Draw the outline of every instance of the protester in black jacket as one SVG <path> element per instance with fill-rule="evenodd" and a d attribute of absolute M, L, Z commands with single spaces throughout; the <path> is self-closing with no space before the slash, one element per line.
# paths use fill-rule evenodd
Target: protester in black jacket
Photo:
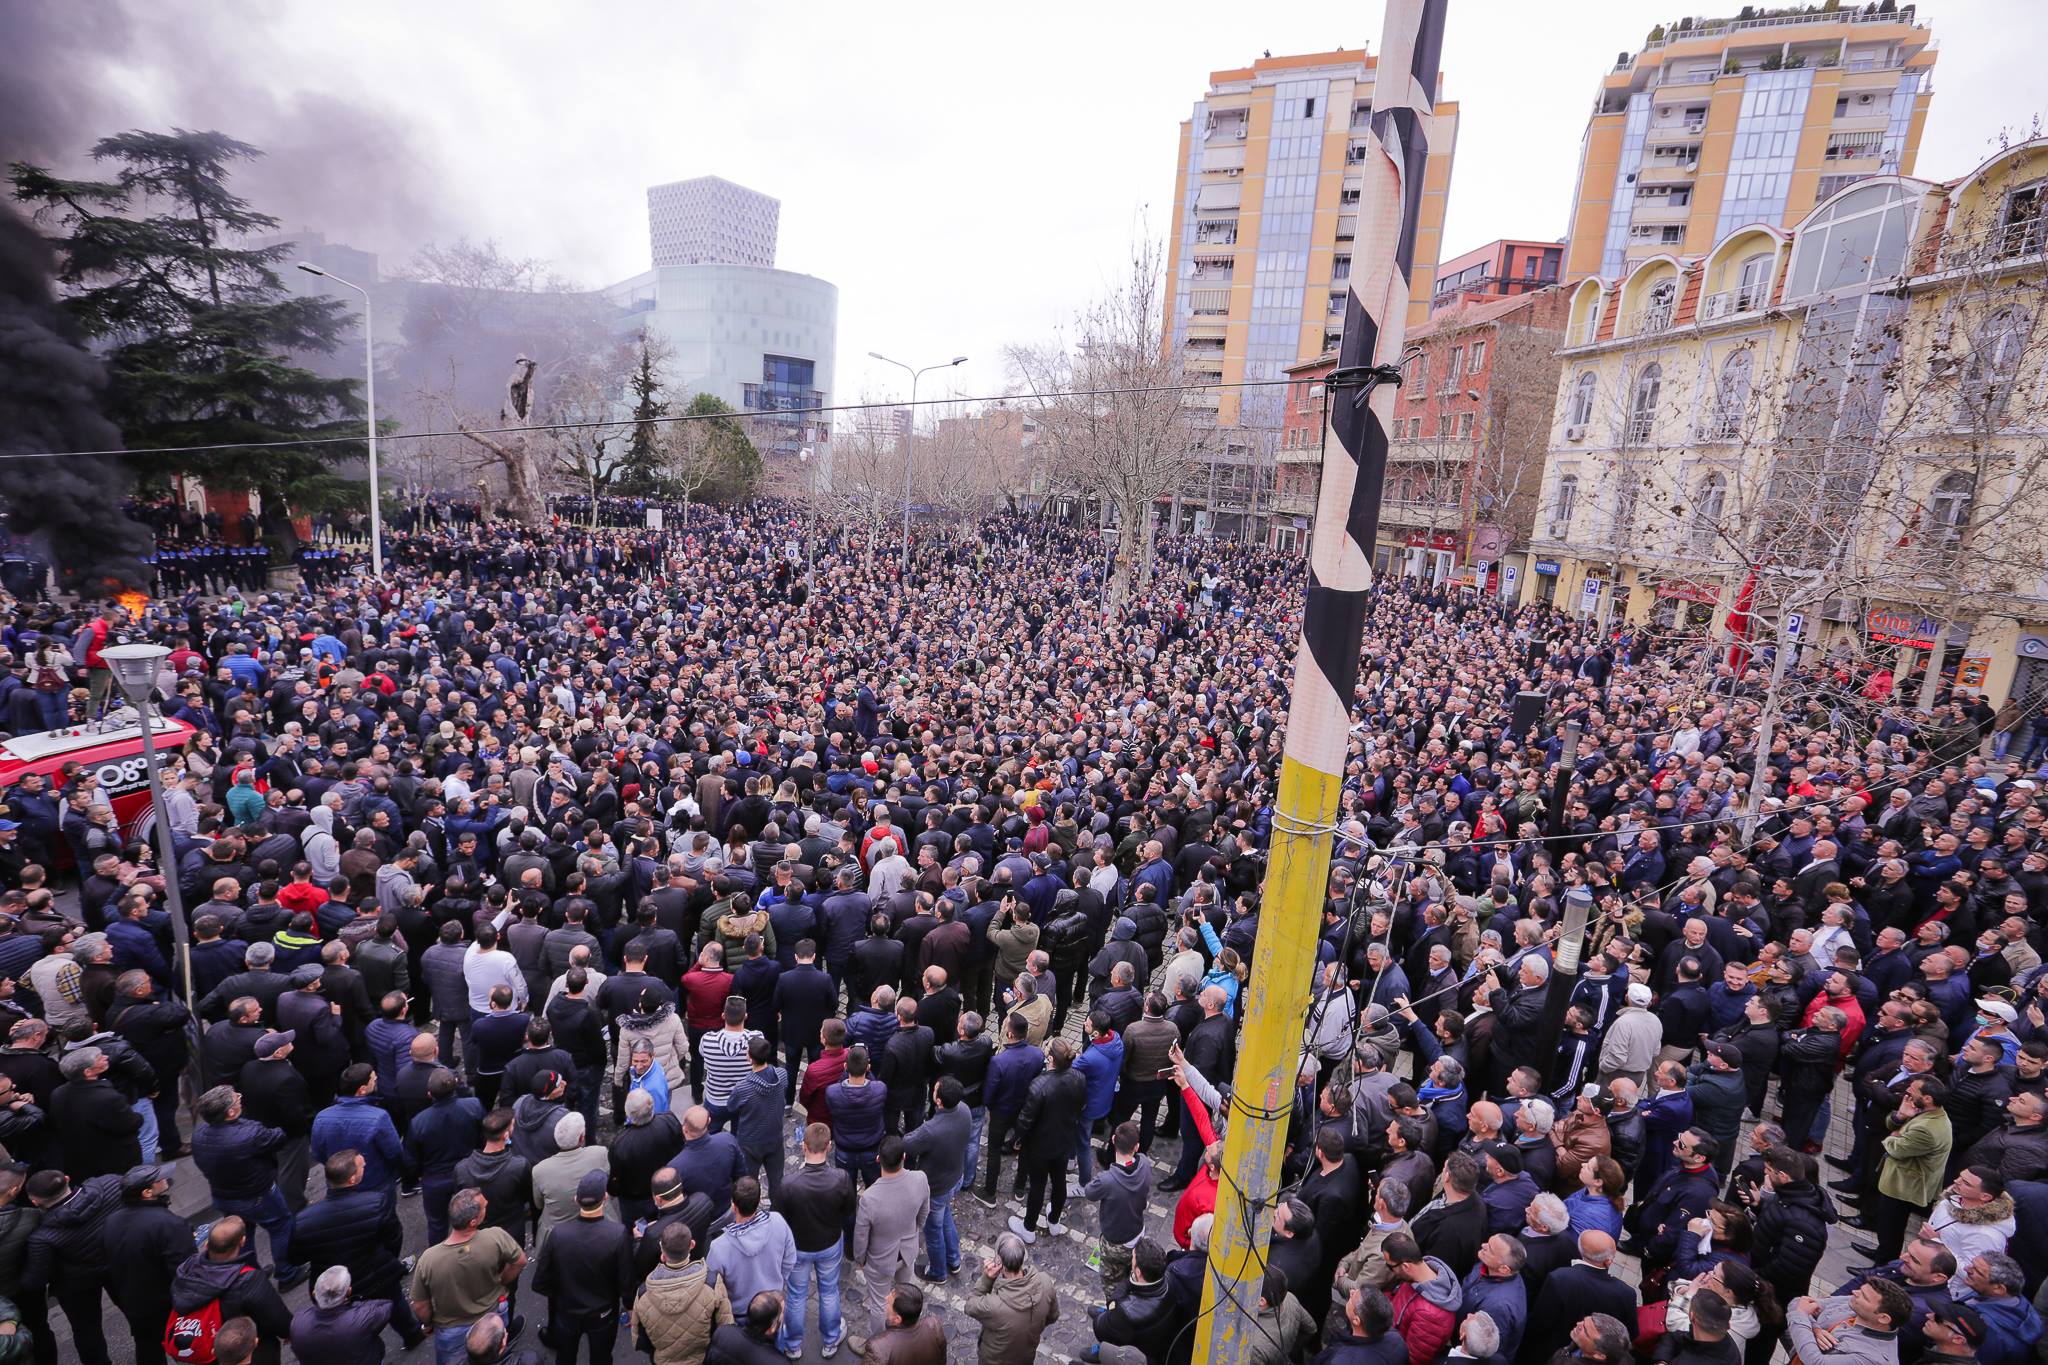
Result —
<path fill-rule="evenodd" d="M 631 1306 L 637 1284 L 627 1229 L 606 1215 L 607 1179 L 603 1170 L 585 1172 L 576 1189 L 577 1217 L 555 1225 L 540 1248 L 534 1267 L 533 1290 L 550 1298 L 554 1342 L 558 1360 L 575 1361 L 583 1336 L 593 1337 L 593 1359 L 603 1359 L 617 1326 L 618 1313 Z"/>
<path fill-rule="evenodd" d="M 1753 1269 L 1770 1282 L 1781 1303 L 1789 1303 L 1808 1292 L 1813 1275 L 1826 1248 L 1829 1225 L 1838 1220 L 1832 1203 L 1814 1181 L 1815 1165 L 1813 1158 L 1789 1147 L 1769 1149 L 1765 1154 L 1765 1188 L 1754 1191 Z"/>
<path fill-rule="evenodd" d="M 1020 1143 L 1020 1163 L 1027 1176 L 1026 1212 L 1022 1220 L 1012 1218 L 1012 1229 L 1035 1240 L 1040 1212 L 1045 1206 L 1048 1179 L 1051 1183 L 1051 1224 L 1060 1226 L 1065 1204 L 1065 1163 L 1073 1151 L 1087 1096 L 1087 1081 L 1082 1074 L 1072 1069 L 1075 1049 L 1065 1038 L 1054 1038 L 1045 1049 L 1048 1069 L 1032 1081 L 1014 1127 Z"/>
<path fill-rule="evenodd" d="M 172 1284 L 173 1337 L 175 1341 L 176 1317 L 197 1316 L 208 1304 L 218 1301 L 222 1322 L 239 1316 L 251 1319 L 258 1330 L 258 1345 L 253 1358 L 257 1365 L 279 1365 L 282 1344 L 290 1334 L 291 1314 L 258 1263 L 241 1218 L 228 1214 L 214 1223 L 203 1245 L 179 1267 Z"/>
<path fill-rule="evenodd" d="M 327 1198 L 306 1208 L 297 1218 L 292 1237 L 292 1253 L 315 1278 L 331 1266 L 342 1265 L 349 1271 L 354 1297 L 360 1301 L 387 1300 L 392 1308 L 389 1324 L 406 1350 L 419 1342 L 425 1335 L 411 1309 L 401 1260 L 403 1233 L 396 1205 L 396 1193 L 389 1189 L 364 1189 L 361 1184 L 366 1161 L 359 1152 L 348 1150 L 335 1153 L 324 1163 Z"/>
<path fill-rule="evenodd" d="M 143 1119 L 131 1109 L 129 1101 L 108 1078 L 109 1066 L 107 1054 L 89 1045 L 66 1053 L 60 1064 L 66 1079 L 50 1099 L 47 1111 L 51 1133 L 63 1135 L 54 1152 L 66 1174 L 81 1182 L 97 1177 L 118 1176 L 141 1162 L 140 1133 Z"/>
<path fill-rule="evenodd" d="M 121 1202 L 121 1176 L 103 1175 L 74 1185 L 60 1170 L 43 1170 L 31 1176 L 23 1189 L 29 1201 L 41 1214 L 41 1222 L 29 1236 L 21 1277 L 23 1294 L 39 1303 L 46 1292 L 55 1298 L 72 1326 L 73 1346 L 86 1365 L 107 1365 L 109 1360 L 102 1322 L 101 1294 L 105 1284 L 104 1227 Z"/>
<path fill-rule="evenodd" d="M 200 1052 L 200 1087 L 202 1091 L 217 1085 L 237 1083 L 245 1066 L 255 1058 L 256 1045 L 268 1030 L 262 1021 L 260 1004 L 251 997 L 240 997 L 243 1009 L 231 1012 L 228 1021 L 209 1027 L 202 1041 Z"/>
<path fill-rule="evenodd" d="M 177 1269 L 192 1252 L 192 1225 L 168 1207 L 173 1169 L 170 1165 L 137 1165 L 121 1177 L 122 1204 L 110 1214 L 101 1233 L 107 1290 L 130 1325 L 137 1365 L 154 1365 L 163 1358 L 159 1347 L 171 1305 L 171 1288 Z"/>

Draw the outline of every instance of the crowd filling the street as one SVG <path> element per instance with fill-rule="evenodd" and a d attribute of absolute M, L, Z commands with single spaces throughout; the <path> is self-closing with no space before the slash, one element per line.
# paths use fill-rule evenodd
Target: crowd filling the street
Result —
<path fill-rule="evenodd" d="M 147 599 L 0 594 L 0 720 L 18 765 L 0 799 L 0 1363 L 615 1361 L 1186 1362 L 1195 1359 L 1220 1214 L 1239 1211 L 1259 1229 L 1251 1358 L 1272 1365 L 1772 1365 L 2020 1365 L 2038 1352 L 2048 1252 L 2048 733 L 1962 692 L 1867 688 L 1853 661 L 1816 650 L 1779 668 L 1767 649 L 1390 578 L 1371 592 L 1278 1195 L 1253 1201 L 1222 1157 L 1242 1027 L 1270 985 L 1252 974 L 1262 922 L 1296 910 L 1262 906 L 1305 570 L 1299 554 L 1161 534 L 1128 601 L 1107 612 L 1101 538 L 1024 514 L 913 528 L 907 555 L 766 498 L 723 508 L 564 507 L 531 529 L 436 500 L 388 521 L 380 579 L 356 535 L 319 534 L 288 571 L 212 552 L 224 528 L 163 522 Z M 162 804 L 123 805 L 142 773 L 27 757 L 138 730 L 104 650 L 161 645 Z M 1544 1025 L 1571 908 L 1590 907 L 1555 1046 Z"/>

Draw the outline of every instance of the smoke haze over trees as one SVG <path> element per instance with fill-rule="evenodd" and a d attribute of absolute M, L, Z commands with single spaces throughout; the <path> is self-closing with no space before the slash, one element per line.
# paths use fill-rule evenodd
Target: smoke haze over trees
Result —
<path fill-rule="evenodd" d="M 102 365 L 84 348 L 75 325 L 55 299 L 51 285 L 55 267 L 51 252 L 30 224 L 8 207 L 0 206 L 0 506 L 6 509 L 10 529 L 38 544 L 59 568 L 66 585 L 101 593 L 111 586 L 141 588 L 149 582 L 140 557 L 150 549 L 148 532 L 121 514 L 120 497 L 129 480 L 117 457 L 6 458 L 21 452 L 118 449 L 122 434 L 100 413 L 107 379 Z"/>

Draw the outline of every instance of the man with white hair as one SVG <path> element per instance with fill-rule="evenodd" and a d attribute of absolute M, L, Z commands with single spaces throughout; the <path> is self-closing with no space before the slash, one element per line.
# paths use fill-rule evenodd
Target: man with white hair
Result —
<path fill-rule="evenodd" d="M 1652 994 L 1647 986 L 1635 982 L 1628 987 L 1625 1004 L 1609 1026 L 1599 1057 L 1599 1082 L 1604 1085 L 1611 1080 L 1624 1077 L 1631 1080 L 1639 1091 L 1646 1085 L 1650 1068 L 1657 1059 L 1663 1040 L 1662 1022 L 1650 1008 Z"/>
<path fill-rule="evenodd" d="M 353 1283 L 347 1266 L 334 1264 L 314 1279 L 309 1306 L 299 1310 L 291 1320 L 290 1339 L 294 1351 L 302 1362 L 342 1362 L 382 1360 L 384 1352 L 377 1338 L 392 1317 L 393 1305 L 389 1298 L 373 1298 L 352 1302 Z"/>
<path fill-rule="evenodd" d="M 912 867 L 901 852 L 900 845 L 892 838 L 885 837 L 875 840 L 867 846 L 871 860 L 867 888 L 870 898 L 879 901 L 895 896 L 912 877 Z"/>
<path fill-rule="evenodd" d="M 533 1200 L 539 1211 L 535 1234 L 536 1251 L 554 1227 L 578 1216 L 576 1193 L 583 1176 L 592 1171 L 610 1173 L 610 1152 L 605 1146 L 586 1146 L 587 1128 L 582 1114 L 571 1111 L 558 1120 L 553 1131 L 558 1152 L 535 1165 L 531 1173 Z M 616 1206 L 608 1202 L 605 1216 L 617 1218 Z"/>

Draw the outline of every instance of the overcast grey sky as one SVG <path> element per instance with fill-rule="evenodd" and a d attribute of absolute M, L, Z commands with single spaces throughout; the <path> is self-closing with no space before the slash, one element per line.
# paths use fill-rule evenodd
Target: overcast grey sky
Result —
<path fill-rule="evenodd" d="M 1004 386 L 1003 346 L 1044 337 L 1115 272 L 1136 232 L 1164 235 L 1170 219 L 1176 132 L 1212 69 L 1246 64 L 1258 55 L 1378 44 L 1382 6 L 1223 3 L 833 4 L 803 0 L 743 6 L 623 0 L 577 6 L 519 0 L 258 5 L 249 0 L 128 0 L 125 24 L 52 0 L 0 13 L 0 39 L 24 53 L 23 26 L 48 50 L 43 87 L 17 99 L 42 119 L 40 156 L 129 125 L 217 127 L 273 149 L 267 183 L 289 229 L 308 225 L 384 254 L 387 271 L 430 237 L 494 237 L 511 253 L 546 257 L 577 283 L 603 284 L 647 267 L 645 185 L 714 172 L 782 200 L 779 264 L 839 285 L 839 396 L 895 394 L 902 376 L 865 358 L 874 349 L 920 364 L 964 352 L 958 392 L 990 393 Z M 1635 0 L 1451 0 L 1444 92 L 1463 104 L 1445 253 L 1503 236 L 1553 238 L 1563 231 L 1586 113 L 1600 75 L 1657 21 L 1725 11 Z M 1917 172 L 1937 179 L 1962 174 L 1990 151 L 2001 128 L 2022 134 L 2048 102 L 2039 60 L 2048 32 L 2044 0 L 1929 0 L 1919 8 L 1940 42 L 1933 106 Z"/>

